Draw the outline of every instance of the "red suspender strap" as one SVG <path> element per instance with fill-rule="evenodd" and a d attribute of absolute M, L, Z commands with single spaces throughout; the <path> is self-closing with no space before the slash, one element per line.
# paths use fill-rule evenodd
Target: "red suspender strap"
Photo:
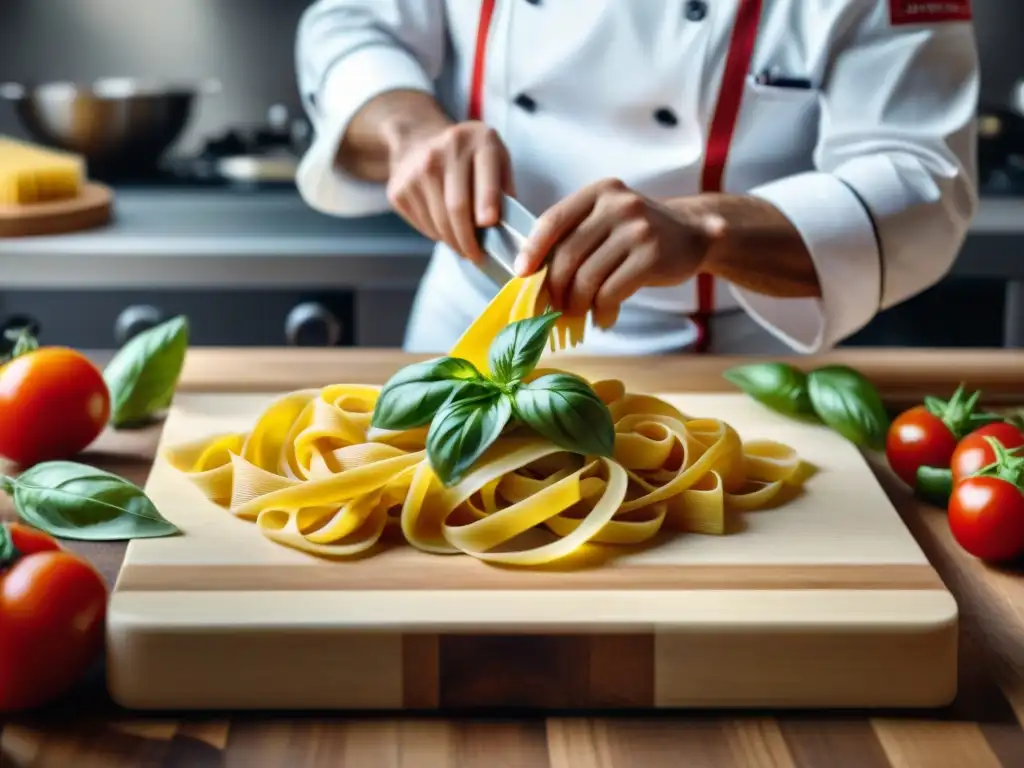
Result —
<path fill-rule="evenodd" d="M 701 192 L 720 192 L 728 158 L 742 102 L 744 89 L 754 50 L 762 11 L 762 0 L 741 0 L 726 60 L 720 92 L 710 127 L 701 182 Z M 714 309 L 714 280 L 711 275 L 701 274 L 697 276 L 697 312 L 691 317 L 699 329 L 695 349 L 699 354 L 707 351 L 711 342 L 709 321 Z"/>
<path fill-rule="evenodd" d="M 762 0 L 739 0 L 740 3 L 727 56 L 720 93 L 710 128 L 700 189 L 704 192 L 721 192 L 724 173 L 742 101 L 744 88 L 755 46 L 762 10 Z M 482 0 L 476 39 L 467 114 L 469 120 L 482 120 L 484 81 L 488 38 L 497 0 Z M 708 321 L 714 309 L 714 279 L 709 275 L 700 274 L 697 278 L 698 307 L 692 318 L 698 328 L 698 338 L 695 346 L 696 352 L 706 352 L 710 342 Z"/>
<path fill-rule="evenodd" d="M 469 94 L 467 116 L 469 120 L 477 121 L 482 119 L 483 109 L 483 97 L 487 46 L 490 28 L 495 8 L 496 0 L 482 0 L 475 45 L 471 82 Z"/>

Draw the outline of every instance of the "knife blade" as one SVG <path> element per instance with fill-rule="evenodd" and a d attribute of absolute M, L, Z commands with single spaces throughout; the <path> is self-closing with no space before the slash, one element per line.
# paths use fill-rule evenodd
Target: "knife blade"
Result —
<path fill-rule="evenodd" d="M 536 218 L 523 205 L 513 198 L 505 195 L 502 200 L 501 218 L 498 225 L 478 230 L 478 239 L 486 257 L 479 265 L 480 270 L 498 285 L 503 285 L 515 275 L 514 266 L 515 259 L 536 223 Z"/>

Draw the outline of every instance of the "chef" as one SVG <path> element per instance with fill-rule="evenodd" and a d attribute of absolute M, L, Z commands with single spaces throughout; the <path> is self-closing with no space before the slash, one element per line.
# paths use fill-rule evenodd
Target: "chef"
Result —
<path fill-rule="evenodd" d="M 405 345 L 410 352 L 446 352 L 498 289 L 475 265 L 483 258 L 473 232 L 498 221 L 501 192 L 508 192 L 540 218 L 516 262 L 521 275 L 547 264 L 554 308 L 591 317 L 583 350 L 593 354 L 652 354 L 682 351 L 733 353 L 812 353 L 828 349 L 864 326 L 872 317 L 933 285 L 949 271 L 976 208 L 974 120 L 980 79 L 968 0 L 318 0 L 304 13 L 297 36 L 298 80 L 317 135 L 298 172 L 298 190 L 313 208 L 347 218 L 393 210 L 438 244 L 415 301 Z"/>

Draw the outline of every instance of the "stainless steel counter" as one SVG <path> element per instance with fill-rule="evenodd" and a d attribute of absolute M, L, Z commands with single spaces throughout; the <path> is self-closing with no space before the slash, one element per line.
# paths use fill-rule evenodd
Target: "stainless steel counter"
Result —
<path fill-rule="evenodd" d="M 0 241 L 0 289 L 99 290 L 147 288 L 174 289 L 282 289 L 297 288 L 348 289 L 360 293 L 369 307 L 380 290 L 410 296 L 427 263 L 433 245 L 394 215 L 345 220 L 323 215 L 309 209 L 294 190 L 269 191 L 118 189 L 115 222 L 104 229 L 63 236 Z M 953 275 L 1007 280 L 1006 334 L 1009 346 L 1024 346 L 1024 198 L 984 198 Z"/>
<path fill-rule="evenodd" d="M 123 287 L 160 285 L 240 288 L 308 284 L 311 280 L 325 286 L 370 287 L 414 286 L 423 270 L 432 244 L 394 215 L 341 220 L 311 211 L 294 191 L 229 192 L 220 190 L 182 191 L 169 190 L 151 191 L 128 190 L 117 192 L 116 221 L 109 227 L 79 234 L 0 241 L 0 273 L 4 287 Z M 1024 199 L 985 198 L 954 274 L 1024 280 Z"/>
<path fill-rule="evenodd" d="M 394 215 L 344 220 L 322 215 L 310 209 L 294 191 L 229 192 L 220 190 L 184 191 L 127 191 L 117 191 L 115 222 L 106 228 L 62 236 L 0 240 L 0 271 L 4 288 L 31 288 L 224 287 L 233 289 L 309 285 L 361 288 L 415 286 L 425 267 L 433 245 Z"/>

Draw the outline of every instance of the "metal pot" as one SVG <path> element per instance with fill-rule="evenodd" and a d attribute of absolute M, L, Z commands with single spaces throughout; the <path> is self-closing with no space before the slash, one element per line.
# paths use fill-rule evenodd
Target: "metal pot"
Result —
<path fill-rule="evenodd" d="M 176 84 L 121 78 L 106 78 L 87 85 L 59 82 L 29 86 L 11 83 L 0 86 L 0 96 L 12 102 L 23 125 L 33 139 L 47 145 L 78 153 L 86 158 L 91 173 L 136 171 L 152 168 L 166 151 L 180 136 L 189 122 L 197 96 L 219 92 L 220 82 L 208 81 L 192 84 Z"/>

